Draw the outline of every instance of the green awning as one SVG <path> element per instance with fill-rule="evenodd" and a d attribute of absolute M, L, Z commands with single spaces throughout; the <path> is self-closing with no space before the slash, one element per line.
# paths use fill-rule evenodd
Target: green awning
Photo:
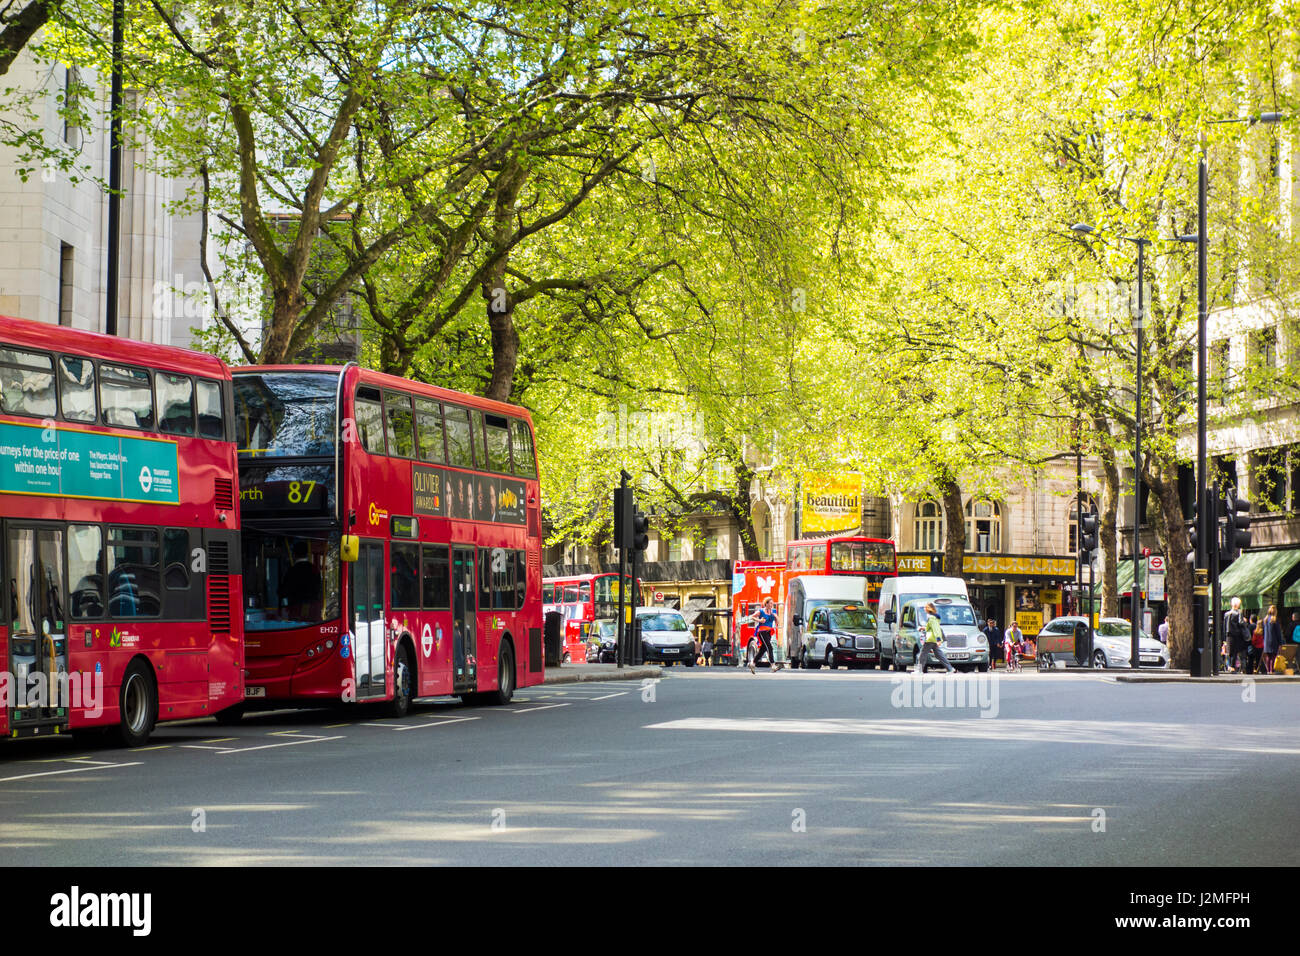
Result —
<path fill-rule="evenodd" d="M 1233 597 L 1240 597 L 1243 606 L 1252 609 L 1264 609 L 1270 604 L 1279 603 L 1279 585 L 1282 580 L 1300 561 L 1300 547 L 1292 549 L 1245 552 L 1219 577 L 1222 597 L 1222 609 L 1227 610 Z M 1288 589 L 1287 595 L 1300 591 L 1300 582 Z"/>
<path fill-rule="evenodd" d="M 1289 587 L 1282 597 L 1282 604 L 1289 607 L 1294 607 L 1300 604 L 1300 578 L 1296 582 Z"/>
<path fill-rule="evenodd" d="M 1134 562 L 1130 559 L 1121 559 L 1117 567 L 1117 595 L 1121 597 L 1131 593 L 1134 576 Z M 1097 590 L 1100 594 L 1100 582 Z"/>

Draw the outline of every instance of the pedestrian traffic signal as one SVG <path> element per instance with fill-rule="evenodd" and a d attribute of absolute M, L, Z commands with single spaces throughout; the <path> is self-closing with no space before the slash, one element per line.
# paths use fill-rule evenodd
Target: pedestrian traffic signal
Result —
<path fill-rule="evenodd" d="M 634 513 L 632 524 L 631 546 L 634 550 L 643 552 L 648 548 L 649 538 L 649 519 L 647 515 L 638 510 Z"/>
<path fill-rule="evenodd" d="M 1242 548 L 1249 547 L 1253 537 L 1249 529 L 1252 520 L 1249 513 L 1250 503 L 1247 499 L 1239 498 L 1234 491 L 1230 491 L 1225 496 L 1224 507 L 1225 517 L 1220 546 L 1220 558 L 1224 561 L 1231 561 L 1239 556 Z"/>

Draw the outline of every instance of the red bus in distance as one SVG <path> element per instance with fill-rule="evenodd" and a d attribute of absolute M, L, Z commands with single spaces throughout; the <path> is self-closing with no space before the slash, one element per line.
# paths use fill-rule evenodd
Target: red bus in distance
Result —
<path fill-rule="evenodd" d="M 867 592 L 865 598 L 869 604 L 879 596 L 882 580 L 897 576 L 897 558 L 895 544 L 890 540 L 856 536 L 841 536 L 822 539 L 800 539 L 786 544 L 786 578 L 801 574 L 837 574 L 861 576 L 867 578 Z"/>
<path fill-rule="evenodd" d="M 6 672 L 0 676 L 0 732 L 12 738 L 115 726 L 123 744 L 144 744 L 156 722 L 209 716 L 243 700 L 243 647 L 236 462 L 230 374 L 222 362 L 209 355 L 18 319 L 0 318 L 0 518 L 4 522 L 0 564 L 9 597 L 0 610 L 0 648 Z"/>
<path fill-rule="evenodd" d="M 543 678 L 539 493 L 531 418 L 524 409 L 363 369 L 353 363 L 339 366 L 271 366 L 234 369 L 245 582 L 246 696 L 250 702 L 387 702 L 390 715 L 403 716 L 415 697 L 458 695 L 468 702 L 508 703 L 516 687 L 540 684 Z"/>
<path fill-rule="evenodd" d="M 617 620 L 619 599 L 619 576 L 617 572 L 604 572 L 561 577 L 550 577 L 543 580 L 543 612 L 559 612 L 563 619 L 563 661 L 585 662 L 584 625 L 599 619 Z M 625 607 L 630 607 L 633 599 L 630 575 L 624 575 Z"/>

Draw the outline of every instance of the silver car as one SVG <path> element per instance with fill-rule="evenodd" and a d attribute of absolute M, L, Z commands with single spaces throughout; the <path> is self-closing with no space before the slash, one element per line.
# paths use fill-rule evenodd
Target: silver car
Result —
<path fill-rule="evenodd" d="M 1131 622 L 1121 618 L 1102 618 L 1094 630 L 1093 647 L 1090 659 L 1091 665 L 1096 668 L 1129 668 L 1131 659 Z M 1140 667 L 1170 668 L 1171 662 L 1168 647 L 1141 630 L 1139 636 Z M 1061 637 L 1070 635 L 1077 628 L 1087 628 L 1087 619 L 1082 616 L 1063 616 L 1051 620 L 1040 632 L 1040 645 L 1042 637 Z"/>

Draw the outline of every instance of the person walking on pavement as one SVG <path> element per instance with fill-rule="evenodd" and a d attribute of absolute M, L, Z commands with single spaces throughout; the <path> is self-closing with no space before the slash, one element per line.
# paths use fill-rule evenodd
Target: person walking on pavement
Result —
<path fill-rule="evenodd" d="M 937 609 L 934 603 L 926 603 L 925 610 L 927 615 L 925 623 L 925 642 L 919 653 L 918 658 L 922 675 L 927 672 L 929 660 L 928 655 L 932 652 L 945 667 L 948 674 L 954 673 L 955 669 L 947 659 L 943 651 L 942 646 L 944 639 L 941 625 L 939 621 Z"/>
<path fill-rule="evenodd" d="M 1003 634 L 997 625 L 995 619 L 989 617 L 987 626 L 984 630 L 989 646 L 989 659 L 991 669 L 995 671 L 997 659 L 1002 656 Z"/>
<path fill-rule="evenodd" d="M 1157 629 L 1158 638 L 1162 644 L 1168 644 L 1168 639 L 1169 625 L 1168 618 L 1166 615 Z"/>
<path fill-rule="evenodd" d="M 1224 615 L 1224 630 L 1227 646 L 1227 660 L 1229 672 L 1240 672 L 1245 664 L 1246 648 L 1249 642 L 1249 630 L 1241 611 L 1241 598 L 1233 597 L 1230 603 L 1230 610 Z"/>
<path fill-rule="evenodd" d="M 764 600 L 762 608 L 756 613 L 755 639 L 758 643 L 758 650 L 751 658 L 749 665 L 752 674 L 756 674 L 756 665 L 761 657 L 766 655 L 773 673 L 781 668 L 774 660 L 772 641 L 776 625 L 776 613 L 773 607 L 772 597 L 768 597 Z"/>
<path fill-rule="evenodd" d="M 1281 641 L 1281 629 L 1276 606 L 1271 604 L 1262 623 L 1263 632 L 1262 673 L 1268 674 L 1273 672 L 1274 663 L 1279 652 Z"/>

